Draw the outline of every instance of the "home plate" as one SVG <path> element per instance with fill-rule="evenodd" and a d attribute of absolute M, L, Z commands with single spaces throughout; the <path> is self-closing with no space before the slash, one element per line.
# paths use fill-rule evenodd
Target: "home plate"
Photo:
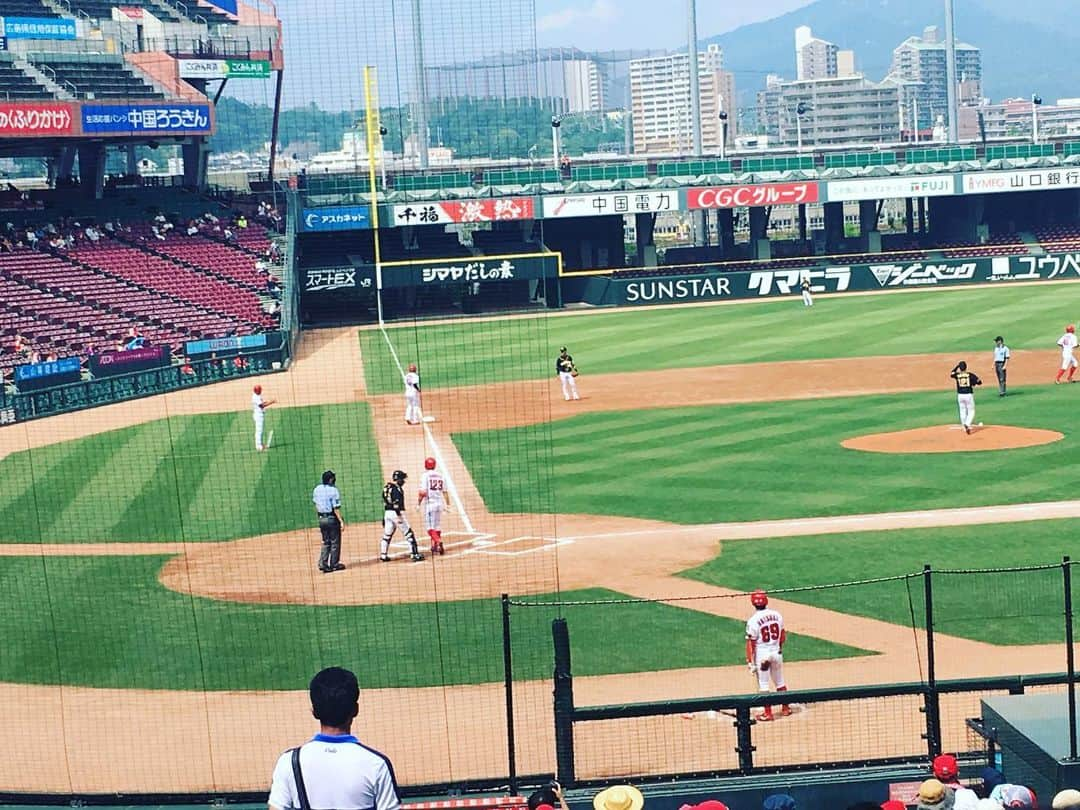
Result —
<path fill-rule="evenodd" d="M 436 417 L 432 416 L 423 416 L 422 419 L 424 423 L 433 423 L 436 421 Z"/>

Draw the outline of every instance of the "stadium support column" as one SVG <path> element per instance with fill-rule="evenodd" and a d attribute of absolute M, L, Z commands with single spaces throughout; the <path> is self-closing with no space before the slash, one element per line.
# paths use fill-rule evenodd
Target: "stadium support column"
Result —
<path fill-rule="evenodd" d="M 906 232 L 909 237 L 914 235 L 915 229 L 915 225 L 914 216 L 915 216 L 913 199 L 909 197 L 905 199 L 905 210 Z"/>
<path fill-rule="evenodd" d="M 274 107 L 273 112 L 268 174 L 269 184 L 276 204 L 276 194 L 274 190 L 275 168 L 278 144 L 280 115 L 284 68 L 277 70 Z"/>
<path fill-rule="evenodd" d="M 805 203 L 797 206 L 798 234 L 798 238 L 800 242 L 805 243 L 807 239 L 808 232 L 807 221 L 807 211 Z"/>
<path fill-rule="evenodd" d="M 636 251 L 636 266 L 643 267 L 656 267 L 657 253 L 654 240 L 655 220 L 655 213 L 635 213 Z"/>
<path fill-rule="evenodd" d="M 720 255 L 724 258 L 732 257 L 734 254 L 734 210 L 730 208 L 717 209 L 717 229 L 718 245 L 720 249 Z"/>
<path fill-rule="evenodd" d="M 844 236 L 843 202 L 831 202 L 823 204 L 823 212 L 825 236 L 825 249 L 827 256 L 837 253 Z"/>
<path fill-rule="evenodd" d="M 90 143 L 78 146 L 79 172 L 80 183 L 84 196 L 95 199 L 100 199 L 103 195 L 106 150 L 103 144 Z"/>
<path fill-rule="evenodd" d="M 196 137 L 190 139 L 182 145 L 183 168 L 184 174 L 184 187 L 191 189 L 203 189 L 206 184 L 207 162 L 208 150 L 205 138 Z"/>
<path fill-rule="evenodd" d="M 766 208 L 760 207 L 749 207 L 749 218 L 752 259 L 765 260 L 771 259 L 771 245 L 767 238 L 767 227 L 768 217 Z"/>
<path fill-rule="evenodd" d="M 953 0 L 945 0 L 946 71 L 947 99 L 948 143 L 953 144 L 958 142 L 958 117 L 956 57 Z"/>
<path fill-rule="evenodd" d="M 876 253 L 881 251 L 881 240 L 877 229 L 878 213 L 878 204 L 876 200 L 861 200 L 859 204 L 859 214 L 860 234 L 864 242 L 863 249 L 869 253 Z"/>
<path fill-rule="evenodd" d="M 135 146 L 134 144 L 129 144 L 124 147 L 124 149 L 126 160 L 126 173 L 129 175 L 134 176 L 138 174 L 138 165 Z"/>

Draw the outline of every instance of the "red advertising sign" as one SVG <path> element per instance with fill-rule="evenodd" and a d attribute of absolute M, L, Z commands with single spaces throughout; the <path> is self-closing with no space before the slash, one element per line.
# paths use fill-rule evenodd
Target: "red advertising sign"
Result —
<path fill-rule="evenodd" d="M 77 105 L 65 103 L 33 102 L 22 103 L 0 102 L 0 136 L 29 136 L 68 135 L 76 134 Z"/>
<path fill-rule="evenodd" d="M 814 180 L 804 182 L 739 185 L 699 188 L 691 188 L 687 190 L 688 209 L 710 209 L 744 207 L 755 207 L 777 205 L 794 205 L 819 201 L 819 185 Z"/>
<path fill-rule="evenodd" d="M 400 204 L 393 206 L 393 222 L 397 225 L 480 222 L 506 220 L 528 220 L 534 218 L 534 203 L 532 197 L 508 197 L 470 200 L 430 202 L 420 202 L 409 204 Z"/>

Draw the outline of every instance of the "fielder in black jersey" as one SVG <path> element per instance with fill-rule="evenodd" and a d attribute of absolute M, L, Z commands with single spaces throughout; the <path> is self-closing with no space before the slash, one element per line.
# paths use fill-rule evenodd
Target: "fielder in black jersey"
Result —
<path fill-rule="evenodd" d="M 400 470 L 393 471 L 391 482 L 386 483 L 382 492 L 382 498 L 384 506 L 384 532 L 381 540 L 380 561 L 385 562 L 390 561 L 389 550 L 391 538 L 399 526 L 411 547 L 411 560 L 416 561 L 421 561 L 425 558 L 419 551 L 416 537 L 404 513 L 405 505 L 404 484 L 407 479 L 407 474 Z"/>
<path fill-rule="evenodd" d="M 565 401 L 580 399 L 576 383 L 578 372 L 575 364 L 566 347 L 562 347 L 556 361 L 555 368 L 562 387 L 562 391 Z"/>
<path fill-rule="evenodd" d="M 966 361 L 960 361 L 954 368 L 950 374 L 956 385 L 957 399 L 961 425 L 967 434 L 970 435 L 975 413 L 975 405 L 973 391 L 974 387 L 982 384 L 980 378 L 973 372 L 968 371 Z"/>

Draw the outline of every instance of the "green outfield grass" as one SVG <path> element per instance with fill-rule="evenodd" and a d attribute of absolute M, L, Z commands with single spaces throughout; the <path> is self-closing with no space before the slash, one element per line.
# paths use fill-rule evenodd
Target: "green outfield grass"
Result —
<path fill-rule="evenodd" d="M 254 451 L 253 423 L 249 412 L 174 417 L 11 455 L 0 461 L 0 543 L 27 543 L 201 541 L 231 539 L 315 525 L 310 493 L 328 466 L 337 472 L 346 519 L 373 519 L 380 514 L 381 471 L 368 405 L 358 403 L 289 409 L 272 408 L 267 414 L 264 436 L 274 431 L 273 445 L 266 453 Z"/>
<path fill-rule="evenodd" d="M 808 311 L 797 297 L 721 307 L 680 306 L 648 311 L 625 309 L 584 315 L 456 322 L 451 324 L 395 326 L 387 330 L 403 365 L 418 361 L 425 387 L 431 388 L 553 376 L 558 346 L 567 344 L 584 375 L 766 361 L 949 352 L 985 352 L 989 359 L 995 334 L 1003 333 L 1012 349 L 1052 349 L 1065 324 L 1076 318 L 1073 297 L 1079 286 L 1048 285 L 938 289 L 921 292 L 839 297 L 820 300 Z M 368 391 L 390 394 L 401 389 L 401 377 L 379 330 L 363 330 L 360 334 Z"/>
<path fill-rule="evenodd" d="M 366 687 L 398 687 L 495 682 L 503 680 L 501 615 L 499 599 L 349 607 L 241 604 L 193 597 L 168 590 L 156 580 L 157 572 L 168 557 L 0 557 L 0 615 L 4 619 L 6 655 L 0 657 L 0 681 L 128 688 L 234 690 L 302 689 L 312 672 L 329 661 L 354 668 Z M 742 623 L 668 605 L 650 604 L 568 609 L 576 674 L 590 675 L 741 663 Z M 551 622 L 558 611 L 554 606 L 513 610 L 515 677 L 522 680 L 551 676 Z M 802 636 L 795 661 L 862 654 L 858 650 Z M 620 595 L 599 589 L 563 593 L 565 600 L 613 599 Z"/>
<path fill-rule="evenodd" d="M 1077 498 L 1076 481 L 1080 479 L 1080 442 L 1074 414 L 1080 393 L 1068 385 L 1021 388 L 1004 400 L 992 395 L 977 398 L 977 419 L 989 423 L 1058 430 L 1066 435 L 1062 441 L 1037 447 L 995 452 L 908 455 L 880 454 L 844 449 L 839 443 L 846 437 L 956 422 L 955 396 L 947 389 L 941 392 L 587 414 L 545 425 L 454 435 L 454 439 L 490 509 L 498 512 L 551 511 L 637 517 L 691 524 L 1045 501 Z M 513 482 L 530 480 L 528 488 Z"/>
<path fill-rule="evenodd" d="M 1047 520 L 1022 523 L 809 536 L 724 542 L 716 559 L 682 574 L 688 578 L 741 590 L 816 585 L 920 572 L 925 562 L 937 569 L 1020 567 L 1059 563 L 1064 555 L 1080 558 L 1080 520 Z M 1001 645 L 1064 642 L 1062 569 L 1058 566 L 1050 570 L 968 575 L 937 573 L 933 578 L 935 628 L 943 633 Z M 924 625 L 922 576 L 910 580 L 786 594 L 781 598 L 910 626 L 913 607 L 917 626 Z M 1080 598 L 1080 585 L 1074 585 L 1074 598 Z"/>

